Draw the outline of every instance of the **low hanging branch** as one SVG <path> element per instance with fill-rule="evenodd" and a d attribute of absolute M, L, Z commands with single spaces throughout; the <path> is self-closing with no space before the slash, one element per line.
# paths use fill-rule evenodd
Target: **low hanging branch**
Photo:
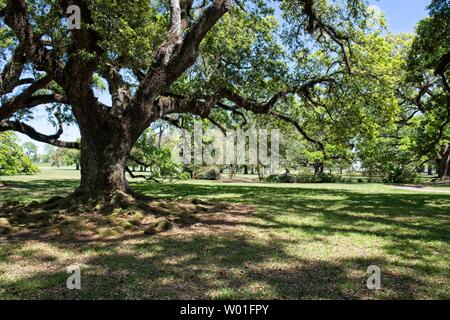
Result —
<path fill-rule="evenodd" d="M 59 140 L 59 139 L 63 132 L 62 126 L 60 126 L 58 130 L 55 134 L 51 135 L 46 135 L 38 132 L 32 127 L 24 123 L 19 121 L 14 121 L 4 120 L 0 122 L 0 132 L 9 131 L 15 131 L 24 134 L 37 141 L 49 144 L 58 147 L 76 149 L 80 149 L 80 144 L 77 142 L 71 142 L 63 141 Z"/>
<path fill-rule="evenodd" d="M 221 89 L 218 94 L 207 98 L 200 99 L 193 97 L 184 97 L 176 95 L 159 99 L 155 105 L 157 112 L 161 115 L 161 119 L 171 122 L 171 119 L 166 117 L 165 114 L 182 113 L 189 113 L 197 115 L 202 118 L 207 119 L 224 131 L 226 130 L 209 115 L 214 107 L 226 109 L 232 112 L 236 112 L 236 108 L 232 108 L 221 101 L 225 99 L 234 103 L 239 108 L 258 114 L 263 114 L 271 116 L 293 125 L 298 132 L 309 142 L 315 145 L 321 152 L 325 152 L 325 147 L 323 143 L 311 137 L 301 125 L 296 120 L 289 116 L 273 110 L 277 102 L 285 98 L 292 93 L 304 95 L 309 89 L 322 82 L 332 81 L 328 78 L 313 80 L 300 87 L 280 92 L 275 95 L 265 103 L 261 103 L 247 99 L 239 95 L 228 89 Z"/>
<path fill-rule="evenodd" d="M 136 162 L 137 164 L 145 167 L 150 167 L 155 164 L 153 163 L 149 164 L 144 162 L 145 161 L 142 161 L 138 159 L 130 154 L 129 156 L 129 160 Z"/>
<path fill-rule="evenodd" d="M 269 111 L 269 115 L 271 115 L 288 123 L 289 123 L 294 126 L 297 131 L 301 134 L 304 139 L 313 144 L 317 146 L 320 151 L 324 152 L 325 150 L 323 143 L 317 140 L 310 137 L 302 127 L 299 123 L 292 118 L 288 116 L 275 111 Z"/>

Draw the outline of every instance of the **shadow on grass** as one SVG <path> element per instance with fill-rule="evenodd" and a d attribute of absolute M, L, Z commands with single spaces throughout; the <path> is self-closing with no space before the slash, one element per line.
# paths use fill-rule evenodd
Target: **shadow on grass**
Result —
<path fill-rule="evenodd" d="M 0 297 L 28 298 L 32 297 L 51 298 L 146 298 L 150 299 L 189 298 L 232 298 L 236 299 L 259 298 L 293 299 L 422 298 L 449 299 L 449 245 L 450 196 L 433 194 L 375 192 L 353 188 L 294 187 L 175 184 L 135 184 L 133 189 L 151 196 L 173 199 L 198 197 L 253 205 L 258 209 L 252 218 L 245 221 L 240 232 L 220 234 L 157 236 L 115 241 L 93 242 L 88 244 L 52 243 L 54 250 L 63 253 L 60 257 L 24 248 L 25 244 L 20 242 L 8 244 L 8 251 L 0 254 L 4 262 L 20 256 L 25 262 L 36 257 L 35 262 L 51 264 L 52 268 L 10 281 L 0 280 Z M 65 266 L 79 262 L 82 266 L 82 291 L 65 290 Z M 366 289 L 367 269 L 371 265 L 378 265 L 382 271 L 382 290 L 374 292 Z M 372 247 L 378 250 L 375 254 L 345 255 L 347 247 L 353 240 L 360 242 L 359 247 L 370 251 Z M 62 181 L 58 188 L 70 188 L 70 182 Z M 323 252 L 306 253 L 322 247 L 328 249 Z"/>
<path fill-rule="evenodd" d="M 432 194 L 396 193 L 367 193 L 345 190 L 324 189 L 319 186 L 315 188 L 290 188 L 251 186 L 205 185 L 179 185 L 138 185 L 134 188 L 140 192 L 173 199 L 178 199 L 188 197 L 204 197 L 208 198 L 218 196 L 220 200 L 243 202 L 257 207 L 259 220 L 247 224 L 258 228 L 269 229 L 286 229 L 297 228 L 312 234 L 359 233 L 364 235 L 368 234 L 383 237 L 392 237 L 397 239 L 435 241 L 450 241 L 450 195 Z M 317 223 L 313 225 L 301 223 L 301 219 L 306 217 L 313 217 Z M 298 218 L 298 224 L 292 219 L 286 220 L 286 216 L 293 218 Z"/>
<path fill-rule="evenodd" d="M 0 203 L 8 200 L 12 200 L 21 202 L 42 201 L 50 198 L 56 195 L 62 196 L 67 195 L 74 191 L 80 182 L 75 178 L 74 180 L 37 180 L 25 181 L 3 180 L 1 181 L 2 187 L 0 187 Z"/>
<path fill-rule="evenodd" d="M 126 250 L 116 242 L 105 245 L 95 244 L 82 248 L 80 254 L 89 253 L 89 257 L 82 261 L 82 290 L 71 291 L 64 288 L 68 275 L 64 272 L 66 265 L 59 265 L 54 272 L 40 272 L 13 282 L 0 282 L 6 293 L 3 298 L 27 298 L 64 299 L 69 298 L 98 299 L 173 299 L 200 299 L 204 298 L 229 299 L 325 299 L 339 299 L 398 298 L 415 298 L 418 288 L 424 284 L 407 274 L 397 274 L 389 271 L 389 263 L 382 259 L 354 258 L 335 261 L 314 261 L 298 259 L 287 253 L 281 241 L 270 241 L 264 244 L 257 243 L 244 236 L 235 237 L 200 236 L 187 239 L 162 237 L 135 244 L 129 244 Z M 388 271 L 383 272 L 383 289 L 376 292 L 366 289 L 366 268 L 373 263 Z M 67 252 L 73 251 L 75 247 L 59 244 L 58 248 Z M 41 258 L 48 262 L 53 256 Z M 13 250 L 10 254 L 19 254 Z"/>

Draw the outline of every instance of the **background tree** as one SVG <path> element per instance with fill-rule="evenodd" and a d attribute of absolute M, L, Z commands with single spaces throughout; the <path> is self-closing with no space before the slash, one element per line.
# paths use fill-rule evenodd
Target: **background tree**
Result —
<path fill-rule="evenodd" d="M 419 160 L 423 157 L 435 161 L 438 169 L 438 178 L 450 178 L 450 127 L 450 43 L 450 3 L 445 0 L 433 0 L 429 6 L 430 16 L 422 20 L 417 27 L 417 34 L 412 44 L 406 69 L 407 73 L 404 87 L 400 90 L 404 106 L 406 123 L 416 128 L 415 151 L 419 155 L 415 158 Z"/>
<path fill-rule="evenodd" d="M 34 174 L 38 172 L 38 168 L 32 164 L 30 157 L 26 154 L 22 148 L 18 143 L 17 138 L 14 133 L 10 132 L 0 133 L 0 175 L 6 175 L 29 174 Z"/>
<path fill-rule="evenodd" d="M 138 164 L 143 170 L 141 171 L 149 172 L 145 175 L 135 175 L 128 165 L 126 169 L 131 177 L 140 177 L 148 180 L 167 179 L 171 179 L 179 177 L 181 173 L 181 165 L 177 164 L 172 157 L 172 149 L 175 147 L 174 142 L 170 141 L 169 134 L 165 137 L 163 127 L 161 125 L 158 133 L 151 129 L 147 129 L 140 137 L 132 149 L 130 159 L 131 165 Z"/>
<path fill-rule="evenodd" d="M 64 165 L 71 166 L 73 166 L 74 165 L 76 170 L 80 170 L 80 154 L 79 150 L 75 149 L 62 149 L 63 151 L 63 161 Z"/>
<path fill-rule="evenodd" d="M 42 162 L 48 163 L 52 166 L 58 167 L 67 166 L 75 166 L 76 170 L 80 170 L 80 154 L 79 150 L 75 149 L 65 148 L 59 148 L 51 146 L 48 146 L 45 151 L 41 158 Z"/>
<path fill-rule="evenodd" d="M 38 148 L 34 143 L 30 142 L 27 142 L 23 144 L 22 147 L 25 151 L 26 154 L 30 157 L 33 162 L 37 162 L 38 160 Z"/>

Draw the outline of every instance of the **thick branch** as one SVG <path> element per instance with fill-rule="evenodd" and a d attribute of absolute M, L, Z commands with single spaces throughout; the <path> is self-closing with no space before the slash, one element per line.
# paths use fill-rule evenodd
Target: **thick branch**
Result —
<path fill-rule="evenodd" d="M 107 79 L 112 100 L 112 113 L 116 115 L 121 115 L 132 98 L 129 86 L 124 80 L 121 74 L 113 64 L 107 63 L 104 66 L 105 71 L 103 73 L 104 77 Z"/>
<path fill-rule="evenodd" d="M 6 65 L 0 75 L 0 96 L 13 91 L 15 87 L 17 87 L 25 82 L 20 80 L 20 79 L 26 59 L 25 52 L 22 46 L 18 46 L 15 50 L 13 55 L 10 61 Z"/>
<path fill-rule="evenodd" d="M 159 49 L 156 55 L 155 59 L 157 63 L 165 66 L 169 61 L 172 54 L 176 47 L 182 45 L 182 24 L 181 13 L 180 0 L 170 0 L 170 16 L 171 18 L 170 29 L 167 36 L 167 39 Z"/>
<path fill-rule="evenodd" d="M 58 130 L 55 134 L 51 135 L 45 135 L 36 131 L 34 128 L 22 122 L 18 121 L 9 121 L 5 120 L 0 122 L 0 132 L 9 131 L 14 131 L 19 132 L 28 136 L 34 140 L 38 141 L 59 147 L 65 148 L 80 149 L 80 144 L 76 142 L 70 142 L 58 140 L 63 132 L 61 125 Z"/>
<path fill-rule="evenodd" d="M 59 94 L 52 94 L 32 95 L 37 91 L 45 87 L 51 80 L 51 76 L 46 76 L 38 80 L 33 83 L 20 94 L 12 100 L 4 103 L 4 104 L 0 109 L 0 121 L 11 117 L 16 112 L 24 109 L 28 109 L 39 105 L 51 103 L 67 103 L 65 97 Z"/>
<path fill-rule="evenodd" d="M 225 97 L 229 100 L 233 101 L 239 107 L 253 112 L 259 114 L 265 114 L 270 115 L 289 123 L 294 126 L 299 133 L 309 142 L 313 143 L 318 147 L 321 152 L 325 150 L 323 143 L 310 137 L 297 121 L 288 116 L 272 110 L 273 106 L 282 98 L 291 92 L 299 92 L 300 88 L 296 88 L 289 91 L 280 92 L 272 97 L 267 103 L 263 104 L 258 103 L 254 101 L 248 100 L 228 90 L 223 91 Z"/>
<path fill-rule="evenodd" d="M 59 61 L 51 55 L 51 52 L 47 50 L 39 38 L 39 37 L 34 34 L 33 29 L 27 18 L 27 5 L 25 0 L 8 0 L 6 8 L 5 21 L 8 26 L 12 29 L 20 41 L 20 45 L 24 48 L 26 54 L 29 59 L 34 62 L 35 66 L 38 70 L 44 70 L 49 74 L 56 76 L 62 71 L 63 67 Z"/>
<path fill-rule="evenodd" d="M 166 115 L 170 114 L 185 113 L 189 113 L 197 115 L 205 119 L 208 117 L 213 107 L 220 101 L 220 97 L 217 95 L 204 99 L 199 99 L 195 97 L 161 97 L 155 101 L 153 110 L 154 120 L 162 118 Z"/>
<path fill-rule="evenodd" d="M 171 83 L 175 80 L 189 67 L 194 63 L 198 56 L 198 51 L 200 44 L 208 32 L 229 9 L 230 4 L 230 0 L 213 0 L 213 4 L 206 9 L 204 13 L 188 33 L 185 38 L 179 53 L 171 62 L 168 67 L 172 76 Z"/>
<path fill-rule="evenodd" d="M 140 112 L 131 109 L 128 115 L 135 123 L 140 122 L 144 128 L 151 117 L 155 117 L 151 113 L 150 105 L 157 96 L 165 92 L 170 86 L 174 82 L 191 66 L 195 63 L 199 53 L 198 50 L 201 42 L 209 31 L 228 10 L 230 5 L 230 0 L 213 0 L 211 5 L 210 5 L 186 35 L 176 55 L 165 65 L 157 62 L 155 65 L 145 77 L 141 83 L 135 96 L 135 105 Z"/>
<path fill-rule="evenodd" d="M 101 57 L 105 52 L 99 45 L 101 39 L 99 34 L 94 28 L 90 27 L 94 22 L 87 0 L 58 0 L 58 4 L 61 10 L 61 17 L 65 17 L 69 5 L 77 5 L 81 10 L 81 17 L 82 25 L 81 29 L 71 29 L 72 41 L 70 47 L 67 51 L 68 59 L 63 71 L 63 76 L 59 83 L 63 88 L 77 116 L 81 113 L 91 113 L 92 117 L 102 113 L 105 109 L 95 96 L 92 87 L 92 77 L 97 68 Z"/>
<path fill-rule="evenodd" d="M 297 121 L 290 117 L 281 113 L 277 112 L 272 109 L 279 99 L 286 96 L 290 92 L 297 92 L 301 88 L 297 88 L 290 91 L 284 91 L 275 95 L 267 102 L 262 104 L 252 100 L 248 100 L 235 93 L 230 90 L 226 89 L 221 90 L 220 93 L 207 99 L 203 99 L 176 97 L 176 96 L 160 98 L 155 105 L 162 119 L 166 114 L 177 113 L 189 113 L 197 115 L 203 118 L 208 119 L 220 128 L 222 127 L 210 118 L 210 113 L 213 107 L 218 106 L 218 107 L 225 106 L 221 101 L 221 99 L 225 98 L 235 103 L 238 107 L 252 112 L 258 114 L 264 114 L 275 117 L 289 123 L 294 126 L 299 133 L 309 142 L 317 146 L 320 151 L 324 152 L 325 148 L 322 142 L 314 139 L 310 136 L 306 132 Z"/>
<path fill-rule="evenodd" d="M 316 85 L 328 83 L 334 83 L 336 82 L 330 75 L 323 77 L 309 80 L 300 86 L 288 88 L 288 89 L 281 91 L 276 94 L 265 103 L 260 103 L 252 100 L 246 99 L 235 93 L 229 89 L 225 88 L 220 91 L 218 95 L 222 98 L 225 98 L 235 103 L 239 107 L 253 112 L 259 114 L 266 114 L 281 100 L 285 99 L 289 95 L 295 94 L 300 96 L 310 98 L 310 90 L 316 86 Z"/>

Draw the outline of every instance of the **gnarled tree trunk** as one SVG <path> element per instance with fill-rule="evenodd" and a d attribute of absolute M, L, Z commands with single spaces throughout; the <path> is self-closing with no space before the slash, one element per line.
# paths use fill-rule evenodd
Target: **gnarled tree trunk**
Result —
<path fill-rule="evenodd" d="M 445 145 L 447 146 L 442 146 L 438 153 L 436 158 L 437 170 L 438 178 L 441 179 L 450 179 L 450 145 Z"/>
<path fill-rule="evenodd" d="M 125 192 L 129 191 L 128 183 L 125 176 L 126 163 L 136 138 L 131 138 L 129 127 L 126 122 L 115 120 L 111 117 L 106 117 L 98 122 L 88 121 L 85 122 L 83 118 L 79 119 L 79 123 L 81 136 L 81 180 L 77 193 L 82 193 L 87 195 L 102 194 L 111 194 L 117 191 Z"/>

